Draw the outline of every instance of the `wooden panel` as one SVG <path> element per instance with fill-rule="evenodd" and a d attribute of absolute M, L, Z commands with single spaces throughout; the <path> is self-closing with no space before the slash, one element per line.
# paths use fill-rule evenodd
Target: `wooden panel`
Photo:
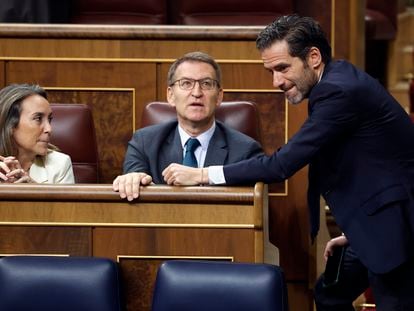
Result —
<path fill-rule="evenodd" d="M 246 205 L 239 205 L 237 206 L 225 204 L 196 204 L 192 203 L 168 204 L 160 205 L 157 203 L 141 203 L 138 211 L 136 206 L 132 204 L 126 205 L 121 202 L 117 203 L 113 202 L 104 204 L 85 202 L 81 205 L 76 202 L 63 202 L 45 204 L 42 202 L 20 202 L 17 204 L 12 201 L 4 200 L 0 206 L 0 212 L 2 216 L 1 222 L 20 222 L 38 224 L 60 223 L 68 225 L 89 224 L 109 224 L 114 223 L 128 225 L 147 225 L 151 224 L 155 226 L 160 222 L 164 224 L 171 224 L 171 226 L 177 226 L 186 224 L 190 226 L 208 226 L 213 218 L 217 225 L 227 226 L 244 227 L 262 226 L 262 224 L 256 224 L 254 212 L 250 206 Z M 15 211 L 17 205 L 19 210 Z"/>
<path fill-rule="evenodd" d="M 280 264 L 284 269 L 286 277 L 289 281 L 298 281 L 305 280 L 306 276 L 314 269 L 311 263 L 309 254 L 311 251 L 309 245 L 309 226 L 308 213 L 306 201 L 307 177 L 307 170 L 304 169 L 294 175 L 288 182 L 288 196 L 283 197 L 279 196 L 269 198 L 270 241 L 279 248 L 280 255 Z"/>
<path fill-rule="evenodd" d="M 18 253 L 74 255 L 108 257 L 120 262 L 128 310 L 141 311 L 150 310 L 150 306 L 157 267 L 164 260 L 175 258 L 183 258 L 256 262 L 263 262 L 264 258 L 263 248 L 268 241 L 264 229 L 267 192 L 263 184 L 259 183 L 254 187 L 185 187 L 149 186 L 142 189 L 140 199 L 131 203 L 120 199 L 117 193 L 112 191 L 111 185 L 74 185 L 0 184 L 0 254 L 14 254 Z"/>
<path fill-rule="evenodd" d="M 142 107 L 150 101 L 153 101 L 156 96 L 156 64 L 147 62 L 113 62 L 109 61 L 95 62 L 71 61 L 39 61 L 31 60 L 29 61 L 11 61 L 7 63 L 7 78 L 6 83 L 12 83 L 35 82 L 40 84 L 45 87 L 72 88 L 96 88 L 125 89 L 123 88 L 133 89 L 135 93 L 134 104 L 136 106 L 135 117 L 140 120 L 142 112 Z"/>
<path fill-rule="evenodd" d="M 264 69 L 259 53 L 257 53 L 254 58 L 250 60 L 250 63 L 238 61 L 237 59 L 232 60 L 224 59 L 218 59 L 218 61 L 222 70 L 223 86 L 226 89 L 240 89 L 253 90 L 257 89 L 274 90 L 272 84 L 272 80 L 267 70 Z"/>
<path fill-rule="evenodd" d="M 93 244 L 94 250 L 94 254 L 115 259 L 119 256 L 196 256 L 225 257 L 230 257 L 237 261 L 255 262 L 255 251 L 254 230 L 245 229 L 215 228 L 118 228 L 115 230 L 111 228 L 96 228 L 94 231 L 94 239 Z"/>
<path fill-rule="evenodd" d="M 1 41 L 5 44 L 0 45 L 0 55 L 11 57 L 58 57 L 95 58 L 163 58 L 175 59 L 190 51 L 200 50 L 208 53 L 216 58 L 245 59 L 257 59 L 258 56 L 253 37 L 251 41 L 227 41 L 211 40 L 205 41 L 196 37 L 191 40 L 153 40 L 149 39 L 143 40 L 104 40 L 95 38 L 86 40 L 76 39 L 46 39 L 42 38 L 36 39 L 25 38 L 24 40 L 20 39 L 2 38 Z M 229 47 L 224 48 L 222 43 Z M 258 33 L 260 28 L 256 28 Z"/>
<path fill-rule="evenodd" d="M 334 1 L 335 4 L 333 8 L 335 17 L 333 21 L 333 33 L 332 37 L 333 47 L 333 56 L 338 59 L 346 59 L 348 60 L 360 68 L 364 68 L 365 64 L 365 5 L 366 1 L 353 0 L 349 1 Z"/>
<path fill-rule="evenodd" d="M 140 299 L 126 299 L 126 306 L 127 310 L 136 310 L 147 311 L 151 310 L 152 300 L 156 276 L 158 268 L 164 260 L 160 259 L 153 259 L 147 258 L 137 259 L 124 259 L 120 258 L 119 263 L 121 268 L 123 281 L 123 289 L 126 297 L 140 297 Z"/>
<path fill-rule="evenodd" d="M 310 234 L 307 201 L 306 195 L 308 182 L 307 173 L 307 166 L 292 176 L 288 181 L 288 197 L 270 197 L 269 204 L 270 236 L 271 241 L 278 247 L 281 254 L 280 259 L 280 263 L 286 273 L 286 278 L 293 281 L 308 280 L 307 283 L 313 283 L 313 280 L 309 280 L 309 276 L 315 268 L 311 259 L 315 250 L 310 245 Z M 307 105 L 304 103 L 300 105 L 288 105 L 288 137 L 294 135 L 307 117 Z"/>
<path fill-rule="evenodd" d="M 289 310 L 314 310 L 313 303 L 313 293 L 309 286 L 306 282 L 288 282 L 287 285 L 288 296 Z"/>
<path fill-rule="evenodd" d="M 5 61 L 0 61 L 0 87 L 4 87 L 5 85 Z"/>
<path fill-rule="evenodd" d="M 66 62 L 56 61 L 46 61 L 42 62 L 30 61 L 16 61 L 8 63 L 7 70 L 7 83 L 27 81 L 25 82 L 35 81 L 44 86 L 67 87 L 104 88 L 131 88 L 136 90 L 136 103 L 140 105 L 155 97 L 155 93 L 156 72 L 154 63 L 138 62 L 112 62 L 108 61 L 96 62 L 86 62 L 70 61 Z"/>
<path fill-rule="evenodd" d="M 136 41 L 128 40 L 122 41 L 121 45 L 122 57 L 128 58 L 133 57 L 141 57 L 148 58 L 155 57 L 175 59 L 191 51 L 202 51 L 207 53 L 218 59 L 258 59 L 258 54 L 254 42 L 247 40 L 233 41 L 235 40 L 211 40 L 205 41 L 197 36 L 187 40 L 154 40 Z M 259 29 L 257 28 L 257 34 Z"/>
<path fill-rule="evenodd" d="M 11 226 L 0 226 L 0 254 L 4 255 L 9 254 L 40 254 L 47 255 L 54 254 L 61 255 L 84 256 L 92 256 L 92 236 L 90 228 L 64 227 L 55 227 L 51 226 L 47 227 Z"/>

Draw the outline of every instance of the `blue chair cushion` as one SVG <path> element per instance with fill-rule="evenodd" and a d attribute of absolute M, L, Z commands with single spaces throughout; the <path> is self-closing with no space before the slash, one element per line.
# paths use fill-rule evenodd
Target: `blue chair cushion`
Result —
<path fill-rule="evenodd" d="M 172 260 L 162 264 L 158 271 L 153 299 L 152 311 L 242 311 L 287 311 L 287 301 L 286 286 L 282 270 L 276 266 L 265 264 L 233 263 L 229 262 Z"/>
<path fill-rule="evenodd" d="M 108 259 L 90 257 L 12 256 L 0 258 L 0 311 L 20 311 L 24 310 L 37 311 L 112 311 L 121 311 L 118 270 L 115 262 Z"/>

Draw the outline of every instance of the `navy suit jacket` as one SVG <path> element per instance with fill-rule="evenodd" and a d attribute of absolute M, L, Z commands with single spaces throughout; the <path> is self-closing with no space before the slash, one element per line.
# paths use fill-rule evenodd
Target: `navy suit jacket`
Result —
<path fill-rule="evenodd" d="M 171 163 L 182 163 L 183 159 L 183 150 L 177 125 L 178 125 L 177 119 L 169 122 L 150 126 L 137 130 L 129 142 L 124 162 L 124 173 L 135 172 L 144 172 L 152 176 L 154 183 L 159 184 L 165 183 L 161 172 Z M 262 154 L 262 149 L 259 143 L 250 137 L 240 132 L 226 126 L 217 120 L 215 131 L 209 143 L 204 166 L 221 165 L 237 162 L 258 155 Z"/>
<path fill-rule="evenodd" d="M 394 99 L 376 80 L 345 61 L 330 62 L 325 68 L 321 81 L 312 88 L 309 95 L 309 116 L 300 129 L 281 149 L 270 156 L 264 156 L 224 167 L 226 181 L 229 185 L 244 182 L 263 181 L 269 183 L 285 180 L 307 164 L 311 164 L 311 178 L 309 187 L 323 195 L 333 214 L 338 225 L 345 234 L 360 260 L 372 271 L 378 273 L 388 272 L 413 256 L 414 244 L 414 127 L 408 115 Z"/>

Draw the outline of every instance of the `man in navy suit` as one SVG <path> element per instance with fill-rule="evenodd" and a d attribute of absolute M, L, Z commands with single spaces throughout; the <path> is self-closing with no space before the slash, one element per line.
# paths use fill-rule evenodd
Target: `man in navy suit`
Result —
<path fill-rule="evenodd" d="M 343 278 L 337 285 L 330 288 L 322 287 L 323 278 L 316 284 L 315 299 L 318 310 L 353 310 L 352 302 L 369 284 L 373 289 L 378 310 L 414 310 L 414 202 L 414 127 L 407 114 L 380 83 L 348 62 L 331 60 L 331 48 L 318 23 L 310 18 L 293 15 L 281 17 L 264 29 L 258 37 L 256 42 L 266 69 L 271 73 L 274 86 L 284 91 L 288 101 L 293 104 L 298 104 L 307 97 L 309 116 L 300 129 L 286 144 L 271 156 L 261 156 L 234 164 L 204 168 L 202 175 L 196 168 L 187 168 L 172 163 L 163 173 L 167 184 L 182 185 L 205 183 L 216 184 L 235 184 L 258 181 L 271 182 L 283 181 L 309 163 L 309 180 L 308 199 L 311 224 L 311 237 L 315 238 L 319 225 L 319 194 L 324 197 L 344 235 L 328 245 L 328 254 L 338 245 L 349 244 L 345 254 Z"/>
<path fill-rule="evenodd" d="M 213 58 L 203 52 L 191 52 L 176 60 L 171 66 L 168 73 L 167 99 L 170 105 L 176 108 L 177 120 L 157 125 L 150 126 L 136 131 L 129 142 L 124 162 L 124 174 L 117 177 L 113 183 L 113 190 L 119 191 L 120 197 L 132 200 L 139 196 L 139 185 L 147 185 L 151 183 L 165 183 L 161 172 L 171 163 L 177 162 L 182 163 L 184 153 L 187 147 L 186 143 L 189 138 L 197 138 L 200 144 L 194 151 L 198 167 L 227 164 L 240 161 L 262 153 L 261 147 L 258 142 L 244 134 L 228 127 L 219 121 L 215 120 L 215 110 L 221 104 L 223 96 L 220 67 Z"/>

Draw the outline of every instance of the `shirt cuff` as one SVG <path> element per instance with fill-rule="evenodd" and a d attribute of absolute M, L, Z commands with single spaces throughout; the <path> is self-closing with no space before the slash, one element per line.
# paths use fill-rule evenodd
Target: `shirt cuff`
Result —
<path fill-rule="evenodd" d="M 209 184 L 212 185 L 216 185 L 225 184 L 226 182 L 224 175 L 223 166 L 209 166 L 208 168 Z"/>

